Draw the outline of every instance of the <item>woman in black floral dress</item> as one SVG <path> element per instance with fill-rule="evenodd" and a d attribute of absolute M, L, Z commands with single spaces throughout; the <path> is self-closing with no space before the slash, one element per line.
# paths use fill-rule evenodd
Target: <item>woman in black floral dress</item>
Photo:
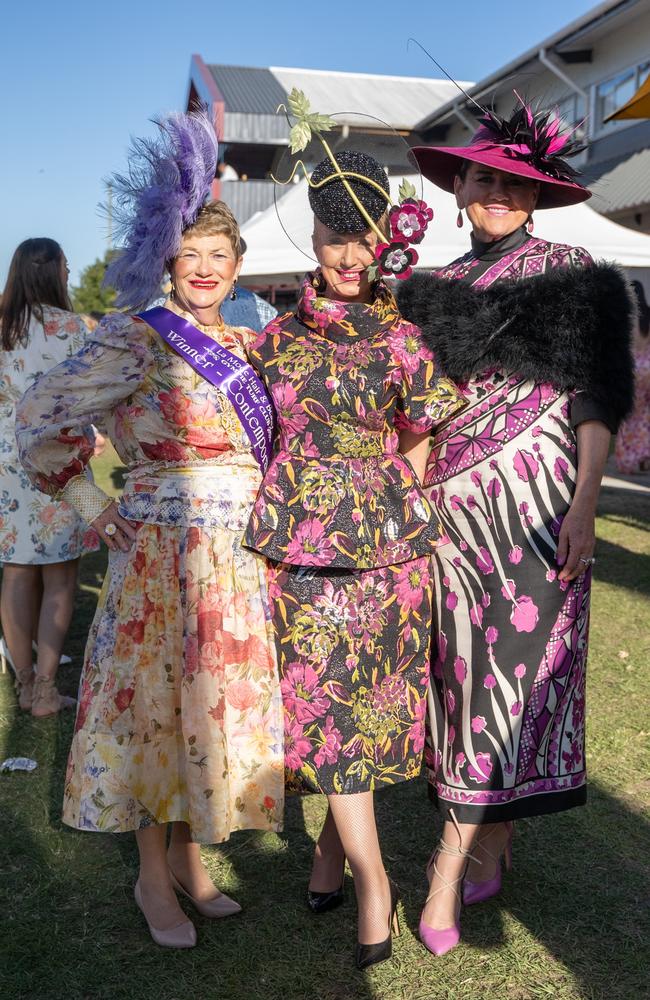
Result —
<path fill-rule="evenodd" d="M 328 795 L 329 811 L 320 846 L 327 841 L 326 861 L 318 849 L 310 889 L 311 907 L 319 911 L 342 898 L 331 886 L 339 884 L 345 854 L 353 872 L 359 908 L 360 967 L 389 956 L 386 915 L 396 902 L 383 868 L 373 813 L 372 791 L 419 775 L 423 750 L 431 618 L 431 554 L 439 532 L 421 488 L 431 429 L 463 404 L 452 382 L 439 376 L 432 353 L 423 345 L 418 328 L 402 320 L 388 286 L 368 278 L 377 238 L 338 180 L 318 189 L 309 188 L 314 217 L 314 251 L 321 267 L 304 280 L 297 312 L 271 321 L 249 355 L 272 393 L 278 416 L 278 439 L 274 459 L 263 483 L 247 533 L 247 543 L 272 561 L 270 585 L 285 711 L 285 759 L 291 785 Z M 337 156 L 339 169 L 365 175 L 389 190 L 385 173 L 372 157 L 345 151 Z M 386 200 L 357 178 L 353 188 L 376 224 L 386 213 Z M 335 172 L 328 159 L 313 171 L 312 182 Z"/>

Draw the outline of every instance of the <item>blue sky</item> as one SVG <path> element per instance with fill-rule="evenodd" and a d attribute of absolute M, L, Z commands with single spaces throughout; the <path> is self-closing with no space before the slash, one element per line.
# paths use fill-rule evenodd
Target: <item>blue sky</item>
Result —
<path fill-rule="evenodd" d="M 105 224 L 96 209 L 103 196 L 103 178 L 124 166 L 128 136 L 151 133 L 150 116 L 185 107 L 191 53 L 198 52 L 207 62 L 259 66 L 276 65 L 419 76 L 440 75 L 422 53 L 406 44 L 409 35 L 418 38 L 457 79 L 480 79 L 594 6 L 593 0 L 549 0 L 544 5 L 517 0 L 407 0 L 403 2 L 299 2 L 236 0 L 226 4 L 152 0 L 109 0 L 105 3 L 40 0 L 15 0 L 3 11 L 0 59 L 2 234 L 0 245 L 0 289 L 16 244 L 30 236 L 50 236 L 60 241 L 68 257 L 74 283 L 80 270 L 105 251 Z"/>

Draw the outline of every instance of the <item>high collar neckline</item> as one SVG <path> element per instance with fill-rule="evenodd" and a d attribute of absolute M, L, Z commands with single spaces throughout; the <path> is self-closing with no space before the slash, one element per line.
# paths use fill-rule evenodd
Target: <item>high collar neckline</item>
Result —
<path fill-rule="evenodd" d="M 472 252 L 475 257 L 483 261 L 497 261 L 507 254 L 519 249 L 531 238 L 524 224 L 513 232 L 495 241 L 485 242 L 478 240 L 472 232 L 471 237 Z"/>
<path fill-rule="evenodd" d="M 320 270 L 306 275 L 302 285 L 297 310 L 297 314 L 302 323 L 329 339 L 341 342 L 366 339 L 395 324 L 400 318 L 395 299 L 392 292 L 381 279 L 376 283 L 374 297 L 371 303 L 348 303 L 328 298 L 318 292 L 320 281 Z"/>

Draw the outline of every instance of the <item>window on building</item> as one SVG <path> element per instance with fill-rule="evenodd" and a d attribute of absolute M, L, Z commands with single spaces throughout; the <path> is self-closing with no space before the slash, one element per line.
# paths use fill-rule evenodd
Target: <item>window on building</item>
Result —
<path fill-rule="evenodd" d="M 607 116 L 613 113 L 634 95 L 636 88 L 636 69 L 634 68 L 622 73 L 613 78 L 598 85 L 596 93 L 596 117 L 598 122 L 602 123 Z"/>
<path fill-rule="evenodd" d="M 596 87 L 595 98 L 595 116 L 596 132 L 607 131 L 613 128 L 620 127 L 621 123 L 617 122 L 604 123 L 604 119 L 630 100 L 641 85 L 650 75 L 650 59 L 643 63 L 633 67 L 603 82 Z"/>

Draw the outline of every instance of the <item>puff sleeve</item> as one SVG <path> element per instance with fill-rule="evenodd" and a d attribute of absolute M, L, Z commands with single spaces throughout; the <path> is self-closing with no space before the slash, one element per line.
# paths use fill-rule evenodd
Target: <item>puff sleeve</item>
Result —
<path fill-rule="evenodd" d="M 143 381 L 153 359 L 149 346 L 150 329 L 141 321 L 123 314 L 111 314 L 103 319 L 81 350 L 38 378 L 18 403 L 16 411 L 16 437 L 21 461 L 30 480 L 40 491 L 71 503 L 88 522 L 96 518 L 112 499 L 85 478 L 84 472 L 93 453 L 93 445 L 85 430 L 92 424 L 102 425 L 115 406 L 132 394 Z"/>
<path fill-rule="evenodd" d="M 441 373 L 433 352 L 425 345 L 419 327 L 404 321 L 389 338 L 392 354 L 398 363 L 401 377 L 399 384 L 399 404 L 396 412 L 395 425 L 397 430 L 409 430 L 415 433 L 424 433 L 433 429 L 465 405 L 465 400 L 455 383 Z"/>

